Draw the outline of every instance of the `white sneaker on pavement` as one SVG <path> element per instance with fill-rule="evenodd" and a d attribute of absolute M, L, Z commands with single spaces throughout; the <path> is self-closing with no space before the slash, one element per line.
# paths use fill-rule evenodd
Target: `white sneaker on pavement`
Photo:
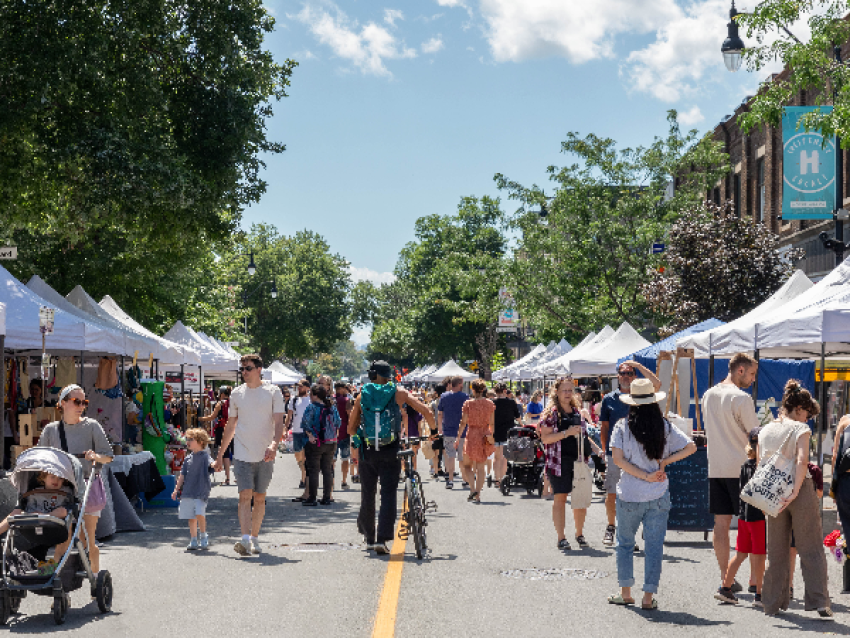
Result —
<path fill-rule="evenodd" d="M 234 549 L 240 556 L 245 557 L 250 556 L 250 547 L 240 540 L 234 544 Z"/>
<path fill-rule="evenodd" d="M 372 547 L 375 552 L 379 555 L 384 555 L 389 554 L 389 549 L 386 544 L 386 542 L 381 542 L 379 543 L 375 543 Z"/>
<path fill-rule="evenodd" d="M 252 554 L 258 555 L 262 553 L 261 547 L 258 540 L 250 539 L 250 549 Z"/>
<path fill-rule="evenodd" d="M 192 551 L 197 550 L 201 547 L 200 546 L 196 537 L 192 537 L 186 549 Z"/>

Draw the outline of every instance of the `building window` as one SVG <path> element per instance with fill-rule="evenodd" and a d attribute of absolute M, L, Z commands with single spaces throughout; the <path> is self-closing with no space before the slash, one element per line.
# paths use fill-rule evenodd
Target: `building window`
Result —
<path fill-rule="evenodd" d="M 765 186 L 764 163 L 764 159 L 760 159 L 757 163 L 756 176 L 757 181 L 756 186 L 756 202 L 757 220 L 763 223 L 765 220 Z"/>
<path fill-rule="evenodd" d="M 733 179 L 733 199 L 734 213 L 737 217 L 741 218 L 741 181 L 740 174 L 736 173 Z"/>

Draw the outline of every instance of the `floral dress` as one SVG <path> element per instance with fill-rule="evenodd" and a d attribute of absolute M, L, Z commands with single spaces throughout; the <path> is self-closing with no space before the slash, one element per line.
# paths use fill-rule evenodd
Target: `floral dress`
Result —
<path fill-rule="evenodd" d="M 490 433 L 489 428 L 491 415 L 495 412 L 495 404 L 489 399 L 484 398 L 465 401 L 462 409 L 467 418 L 468 427 L 464 449 L 464 456 L 469 458 L 473 463 L 484 463 L 494 450 L 494 446 L 487 443 L 486 438 Z"/>

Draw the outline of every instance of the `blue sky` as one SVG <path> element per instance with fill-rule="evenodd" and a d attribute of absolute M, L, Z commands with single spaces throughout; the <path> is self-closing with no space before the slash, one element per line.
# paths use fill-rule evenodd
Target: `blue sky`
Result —
<path fill-rule="evenodd" d="M 351 264 L 355 278 L 388 279 L 400 248 L 413 238 L 414 221 L 423 215 L 452 213 L 463 195 L 499 195 L 492 178 L 497 171 L 526 184 L 547 184 L 546 166 L 570 160 L 558 151 L 567 131 L 608 136 L 625 146 L 647 144 L 666 131 L 666 111 L 676 107 L 684 123 L 705 132 L 731 111 L 768 73 L 726 72 L 719 49 L 726 32 L 729 0 L 592 0 L 408 0 L 404 2 L 356 0 L 266 0 L 278 24 L 265 43 L 277 59 L 298 59 L 289 97 L 277 104 L 275 116 L 268 122 L 270 138 L 287 144 L 286 153 L 266 158 L 268 190 L 260 203 L 245 211 L 243 226 L 268 221 L 287 234 L 305 228 L 321 233 Z M 507 209 L 516 204 L 502 200 Z"/>

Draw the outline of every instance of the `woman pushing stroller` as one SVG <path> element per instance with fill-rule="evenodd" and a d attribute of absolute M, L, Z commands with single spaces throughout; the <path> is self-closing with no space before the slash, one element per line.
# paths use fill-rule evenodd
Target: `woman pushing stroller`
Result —
<path fill-rule="evenodd" d="M 60 392 L 58 404 L 62 411 L 62 419 L 46 426 L 39 440 L 39 447 L 54 447 L 80 458 L 85 476 L 90 476 L 93 463 L 108 464 L 113 460 L 112 448 L 100 424 L 92 418 L 83 417 L 83 413 L 89 403 L 82 388 L 77 385 L 68 385 Z M 86 531 L 90 564 L 95 576 L 100 569 L 99 550 L 95 541 L 96 528 L 102 510 L 87 507 L 83 520 Z"/>

